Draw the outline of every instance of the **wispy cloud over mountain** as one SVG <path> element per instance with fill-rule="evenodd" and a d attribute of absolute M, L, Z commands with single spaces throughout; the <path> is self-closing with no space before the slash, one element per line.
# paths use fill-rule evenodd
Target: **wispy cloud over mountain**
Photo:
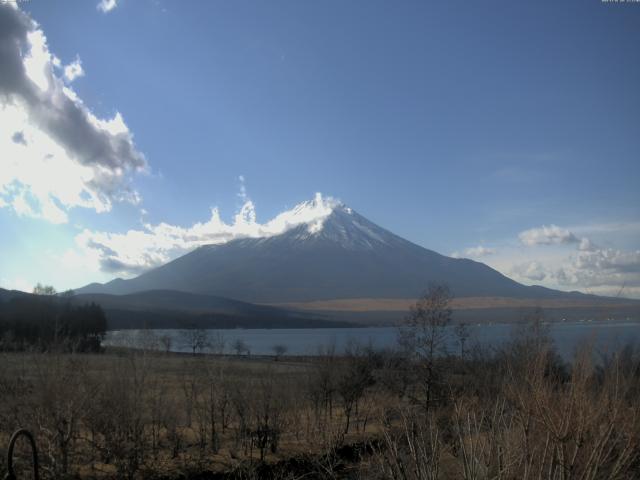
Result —
<path fill-rule="evenodd" d="M 301 203 L 292 209 L 283 212 L 265 223 L 259 223 L 256 219 L 255 205 L 248 197 L 242 183 L 241 194 L 245 201 L 231 223 L 227 223 L 221 219 L 218 209 L 212 208 L 208 221 L 195 223 L 189 227 L 184 227 L 162 223 L 156 225 L 145 224 L 143 229 L 132 230 L 122 233 L 96 232 L 85 229 L 75 238 L 80 254 L 102 271 L 126 276 L 135 274 L 160 265 L 199 246 L 209 244 L 221 244 L 237 238 L 250 238 L 267 237 L 279 234 L 302 224 L 308 225 L 310 230 L 316 229 L 340 202 L 335 199 L 317 193 L 313 200 Z"/>

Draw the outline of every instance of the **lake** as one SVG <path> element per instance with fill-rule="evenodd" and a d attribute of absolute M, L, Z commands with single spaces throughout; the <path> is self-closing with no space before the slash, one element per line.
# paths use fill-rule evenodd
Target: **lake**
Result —
<path fill-rule="evenodd" d="M 377 348 L 393 347 L 397 340 L 397 329 L 393 327 L 366 327 L 362 328 L 292 329 L 233 329 L 207 330 L 210 340 L 224 339 L 225 353 L 233 353 L 232 344 L 239 339 L 245 342 L 253 355 L 272 355 L 274 345 L 284 345 L 287 349 L 287 355 L 315 355 L 321 347 L 335 346 L 337 352 L 342 352 L 349 343 L 354 341 Z M 550 334 L 553 339 L 560 354 L 569 359 L 573 354 L 577 346 L 585 342 L 593 342 L 596 349 L 601 352 L 613 351 L 627 344 L 640 342 L 640 323 L 614 321 L 610 322 L 592 322 L 554 323 L 549 325 Z M 104 345 L 114 346 L 139 347 L 145 345 L 152 345 L 165 336 L 171 339 L 171 352 L 191 352 L 190 347 L 186 344 L 184 330 L 117 330 L 108 332 Z M 483 345 L 497 346 L 511 339 L 514 331 L 522 325 L 511 324 L 469 325 L 470 336 L 467 345 L 479 343 Z M 452 351 L 457 348 L 453 327 L 448 327 L 450 331 L 448 348 Z"/>

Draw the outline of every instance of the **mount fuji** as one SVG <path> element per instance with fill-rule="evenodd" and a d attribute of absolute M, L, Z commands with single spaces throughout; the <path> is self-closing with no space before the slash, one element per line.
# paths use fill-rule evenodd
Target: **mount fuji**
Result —
<path fill-rule="evenodd" d="M 522 285 L 484 264 L 472 260 L 447 257 L 406 240 L 375 224 L 342 203 L 317 195 L 313 200 L 305 202 L 280 215 L 257 231 L 221 244 L 205 245 L 133 279 L 117 279 L 104 284 L 91 284 L 76 291 L 82 293 L 128 294 L 150 290 L 173 290 L 226 297 L 247 302 L 272 304 L 295 305 L 339 301 L 343 305 L 350 299 L 389 300 L 414 299 L 432 282 L 448 284 L 455 297 L 526 299 L 571 299 L 591 297 L 583 294 L 561 292 L 537 286 Z"/>

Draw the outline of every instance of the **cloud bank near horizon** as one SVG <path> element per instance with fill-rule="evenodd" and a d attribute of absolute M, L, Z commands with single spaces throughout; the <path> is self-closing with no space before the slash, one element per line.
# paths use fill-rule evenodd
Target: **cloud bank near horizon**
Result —
<path fill-rule="evenodd" d="M 511 239 L 501 247 L 487 247 L 481 245 L 452 253 L 451 257 L 478 259 L 483 258 L 484 262 L 515 280 L 525 284 L 535 284 L 563 290 L 579 290 L 584 292 L 605 295 L 619 295 L 640 298 L 640 250 L 630 250 L 602 246 L 587 235 L 598 235 L 608 240 L 614 238 L 640 234 L 640 224 L 629 224 L 589 225 L 572 228 L 564 228 L 553 224 L 527 229 L 517 234 L 517 244 Z"/>
<path fill-rule="evenodd" d="M 558 288 L 584 291 L 588 293 L 640 297 L 640 250 L 628 250 L 603 246 L 586 236 L 580 237 L 570 229 L 562 228 L 553 225 L 531 229 L 521 233 L 518 238 L 526 248 L 534 248 L 537 259 L 520 262 L 513 262 L 507 273 L 517 280 L 527 283 L 534 282 Z M 623 227 L 625 229 L 632 228 L 640 232 L 640 225 L 631 224 Z M 557 249 L 550 255 L 545 255 L 545 249 Z M 598 228 L 594 227 L 592 232 L 597 233 Z"/>

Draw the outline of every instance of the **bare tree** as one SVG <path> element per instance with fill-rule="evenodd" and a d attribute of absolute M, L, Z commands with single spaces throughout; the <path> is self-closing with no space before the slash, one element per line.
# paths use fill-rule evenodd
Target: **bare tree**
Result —
<path fill-rule="evenodd" d="M 272 351 L 274 352 L 275 357 L 275 361 L 277 361 L 284 355 L 285 355 L 288 349 L 286 345 L 281 344 L 277 344 L 272 347 Z"/>
<path fill-rule="evenodd" d="M 399 413 L 398 427 L 392 429 L 388 424 L 383 428 L 381 446 L 373 445 L 374 457 L 383 474 L 380 478 L 387 478 L 393 480 L 435 480 L 442 478 L 441 473 L 442 456 L 446 451 L 441 432 L 431 415 L 420 419 L 410 410 L 401 409 Z"/>
<path fill-rule="evenodd" d="M 364 396 L 366 389 L 374 383 L 373 372 L 373 364 L 369 355 L 369 351 L 362 349 L 358 344 L 351 344 L 347 349 L 345 353 L 345 357 L 340 367 L 340 371 L 337 383 L 337 391 L 342 401 L 345 419 L 344 435 L 348 435 L 353 411 L 357 409 L 359 400 Z"/>
<path fill-rule="evenodd" d="M 150 371 L 151 365 L 148 356 L 135 354 L 114 360 L 108 372 L 94 371 L 94 384 L 99 389 L 90 402 L 86 418 L 87 426 L 92 433 L 95 448 L 99 449 L 103 463 L 114 463 L 117 478 L 133 479 L 144 464 L 147 450 L 148 430 L 145 428 L 148 416 L 146 410 L 148 403 L 144 400 L 149 390 Z"/>
<path fill-rule="evenodd" d="M 49 285 L 44 285 L 38 282 L 34 288 L 33 289 L 33 294 L 39 295 L 43 295 L 52 296 L 57 294 L 56 290 L 53 286 Z"/>
<path fill-rule="evenodd" d="M 465 355 L 465 347 L 468 340 L 470 336 L 470 332 L 467 323 L 461 322 L 455 326 L 454 331 L 458 345 L 460 346 L 460 357 L 464 359 Z"/>
<path fill-rule="evenodd" d="M 162 335 L 159 340 L 160 344 L 165 352 L 165 353 L 169 353 L 171 351 L 172 341 L 172 337 L 169 335 Z"/>
<path fill-rule="evenodd" d="M 60 296 L 67 301 L 70 301 L 76 294 L 74 290 L 72 289 L 67 289 L 67 290 L 61 293 Z"/>
<path fill-rule="evenodd" d="M 152 351 L 157 349 L 159 344 L 159 339 L 152 329 L 144 328 L 146 329 L 139 330 L 136 335 L 135 342 L 136 347 L 145 351 Z"/>
<path fill-rule="evenodd" d="M 226 344 L 226 340 L 223 334 L 217 331 L 210 339 L 208 346 L 209 352 L 218 355 L 223 355 L 225 350 Z"/>
<path fill-rule="evenodd" d="M 55 478 L 63 477 L 69 474 L 73 458 L 73 445 L 80 435 L 82 414 L 91 400 L 95 392 L 86 388 L 84 378 L 86 366 L 84 361 L 74 356 L 68 357 L 56 354 L 42 357 L 36 357 L 36 387 L 33 393 L 35 418 L 44 442 L 42 451 L 49 461 L 46 468 Z"/>
<path fill-rule="evenodd" d="M 426 411 L 428 411 L 434 396 L 434 389 L 438 382 L 440 374 L 435 365 L 437 357 L 446 353 L 446 344 L 448 336 L 447 327 L 451 321 L 451 312 L 450 304 L 452 297 L 450 290 L 446 285 L 432 284 L 411 308 L 410 312 L 401 326 L 399 333 L 399 343 L 418 360 L 419 383 L 422 388 L 422 402 Z"/>
<path fill-rule="evenodd" d="M 282 384 L 278 381 L 273 370 L 269 369 L 260 377 L 259 381 L 254 387 L 252 424 L 250 433 L 252 445 L 258 448 L 260 455 L 260 461 L 264 460 L 268 448 L 273 454 L 277 452 L 280 436 L 284 421 L 284 415 L 287 409 L 287 388 L 282 389 Z"/>
<path fill-rule="evenodd" d="M 193 355 L 200 353 L 207 347 L 208 343 L 208 334 L 207 330 L 199 328 L 193 328 L 189 329 L 186 329 L 181 332 L 182 342 L 185 348 L 191 349 Z"/>
<path fill-rule="evenodd" d="M 336 369 L 337 359 L 335 349 L 335 345 L 330 345 L 325 348 L 322 347 L 318 349 L 318 360 L 315 370 L 315 376 L 310 383 L 310 393 L 316 404 L 316 420 L 319 427 L 324 426 L 332 419 L 334 398 L 337 386 L 337 378 Z M 321 405 L 323 412 L 322 418 L 318 415 L 318 409 Z M 321 428 L 324 434 L 326 429 Z M 320 424 L 322 419 L 323 426 Z"/>
<path fill-rule="evenodd" d="M 238 339 L 236 340 L 235 340 L 232 346 L 234 351 L 235 351 L 238 356 L 242 355 L 243 353 L 247 353 L 249 352 L 249 348 L 247 344 L 242 339 Z"/>

